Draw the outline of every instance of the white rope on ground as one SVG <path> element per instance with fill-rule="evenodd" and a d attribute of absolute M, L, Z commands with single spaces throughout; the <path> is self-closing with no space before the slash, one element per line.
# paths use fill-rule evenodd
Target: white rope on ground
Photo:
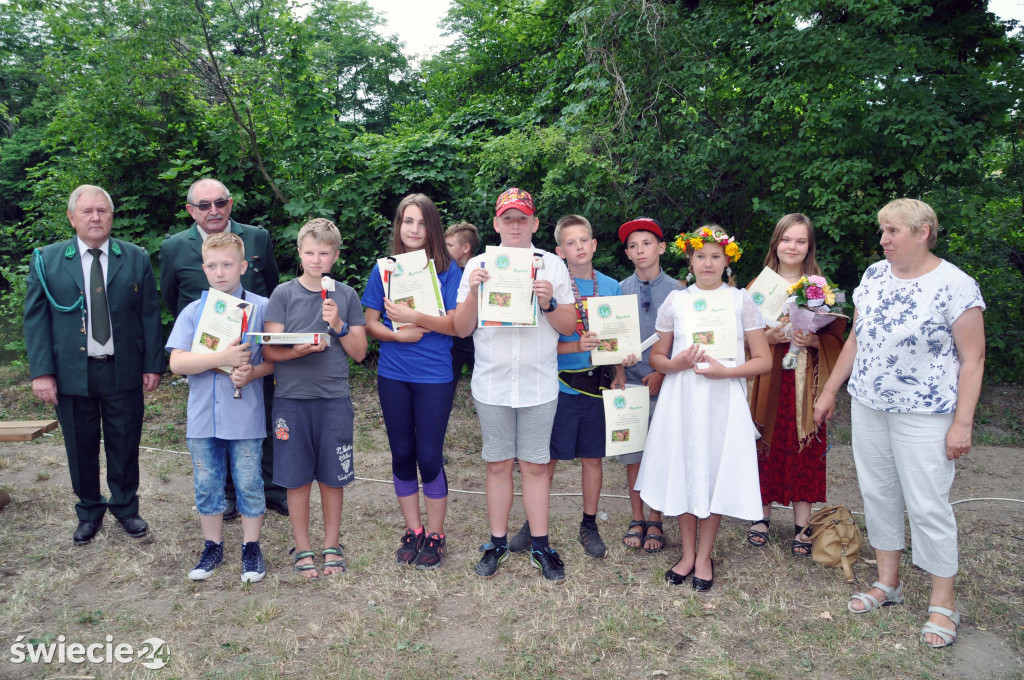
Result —
<path fill-rule="evenodd" d="M 992 497 L 979 497 L 962 499 L 951 502 L 951 506 L 963 503 L 985 501 L 1024 503 L 1024 499 Z M 139 446 L 140 450 L 169 453 L 190 456 L 190 452 L 186 452 L 145 446 Z M 486 495 L 485 491 L 468 490 L 449 488 L 449 493 L 457 493 L 469 495 Z M 393 480 L 386 480 L 370 478 L 354 477 L 358 481 L 393 485 Z M 551 497 L 582 497 L 582 492 L 568 492 L 566 493 L 550 493 Z M 601 498 L 627 499 L 631 496 L 618 494 L 606 494 L 602 493 Z M 773 504 L 772 509 L 781 509 L 792 510 L 792 507 Z M 852 514 L 863 515 L 863 512 L 851 511 Z M 44 433 L 44 436 L 53 437 L 53 433 Z M 521 492 L 515 492 L 514 496 L 521 496 Z"/>

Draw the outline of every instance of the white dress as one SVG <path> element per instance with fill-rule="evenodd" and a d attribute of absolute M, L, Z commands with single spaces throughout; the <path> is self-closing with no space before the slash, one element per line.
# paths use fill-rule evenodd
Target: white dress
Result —
<path fill-rule="evenodd" d="M 715 513 L 753 521 L 763 517 L 755 444 L 755 432 L 746 398 L 746 379 L 710 379 L 687 370 L 668 374 L 663 382 L 651 424 L 635 488 L 649 506 L 668 515 L 694 514 L 701 519 Z M 672 357 L 692 345 L 684 325 L 683 309 L 699 291 L 694 285 L 670 294 L 658 311 L 656 330 L 673 332 Z M 744 362 L 744 330 L 762 329 L 766 325 L 747 290 L 729 288 L 736 300 L 738 363 Z"/>

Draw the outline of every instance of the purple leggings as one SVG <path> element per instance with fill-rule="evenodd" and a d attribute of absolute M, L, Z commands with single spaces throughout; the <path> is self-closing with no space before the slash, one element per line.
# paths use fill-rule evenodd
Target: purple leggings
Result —
<path fill-rule="evenodd" d="M 446 497 L 448 492 L 446 476 L 443 469 L 443 446 L 454 394 L 454 383 L 413 383 L 378 376 L 378 391 L 391 451 L 395 491 L 398 498 L 417 494 L 417 468 L 423 484 L 424 497 L 435 499 Z"/>

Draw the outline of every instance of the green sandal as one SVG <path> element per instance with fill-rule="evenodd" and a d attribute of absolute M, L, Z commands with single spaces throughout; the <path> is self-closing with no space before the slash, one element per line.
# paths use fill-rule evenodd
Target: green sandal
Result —
<path fill-rule="evenodd" d="M 329 547 L 322 550 L 322 554 L 325 558 L 324 567 L 325 573 L 327 568 L 340 568 L 342 572 L 337 572 L 333 574 L 323 574 L 327 577 L 333 576 L 346 571 L 346 562 L 342 551 L 344 546 Z M 333 555 L 339 558 L 335 560 L 326 560 L 327 555 Z"/>
<path fill-rule="evenodd" d="M 316 567 L 314 563 L 300 565 L 297 561 L 307 558 L 315 559 L 316 554 L 312 550 L 306 551 L 296 552 L 296 548 L 292 548 L 289 552 L 290 555 L 294 555 L 293 560 L 294 570 L 304 575 L 307 580 L 314 580 L 319 578 L 319 573 L 309 576 L 305 576 L 306 572 L 317 571 Z"/>

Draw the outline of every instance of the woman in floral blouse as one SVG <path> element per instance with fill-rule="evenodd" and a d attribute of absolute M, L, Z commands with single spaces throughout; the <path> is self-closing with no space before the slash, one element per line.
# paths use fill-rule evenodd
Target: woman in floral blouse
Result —
<path fill-rule="evenodd" d="M 864 505 L 869 541 L 876 552 L 878 579 L 867 592 L 854 595 L 847 608 L 854 614 L 863 614 L 905 601 L 899 570 L 901 551 L 905 548 L 904 509 L 909 514 L 914 564 L 931 574 L 929 618 L 921 632 L 921 641 L 932 647 L 946 647 L 954 642 L 961 617 L 953 586 L 958 567 L 956 520 L 948 497 L 955 473 L 954 461 L 971 449 L 974 412 L 982 384 L 985 338 L 982 312 L 985 306 L 976 282 L 953 265 L 932 254 L 939 226 L 935 213 L 926 203 L 911 199 L 899 199 L 886 205 L 877 215 L 885 259 L 868 267 L 854 295 L 854 328 L 814 408 L 817 424 L 833 415 L 838 388 L 849 377 L 853 452 Z"/>

